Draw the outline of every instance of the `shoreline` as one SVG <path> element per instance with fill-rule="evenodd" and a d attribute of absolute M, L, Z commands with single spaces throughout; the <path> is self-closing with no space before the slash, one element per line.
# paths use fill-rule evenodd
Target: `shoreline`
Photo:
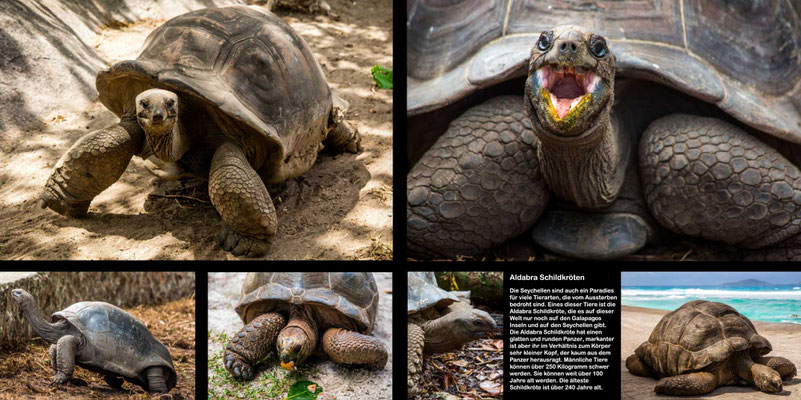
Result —
<path fill-rule="evenodd" d="M 635 376 L 629 373 L 625 366 L 625 359 L 643 342 L 647 340 L 651 332 L 662 317 L 670 311 L 657 309 L 622 305 L 621 310 L 621 353 L 620 357 L 621 379 L 621 399 L 665 399 L 669 396 L 657 396 L 653 391 L 657 380 L 650 378 Z M 801 370 L 801 325 L 789 323 L 753 321 L 758 333 L 769 340 L 774 350 L 767 355 L 777 355 L 790 359 Z M 735 399 L 739 400 L 762 399 L 775 399 L 777 395 L 764 393 L 752 386 L 722 386 L 710 393 L 696 398 L 713 398 L 722 400 Z M 789 381 L 784 381 L 784 391 L 777 396 L 793 399 L 801 399 L 801 379 L 797 376 Z"/>

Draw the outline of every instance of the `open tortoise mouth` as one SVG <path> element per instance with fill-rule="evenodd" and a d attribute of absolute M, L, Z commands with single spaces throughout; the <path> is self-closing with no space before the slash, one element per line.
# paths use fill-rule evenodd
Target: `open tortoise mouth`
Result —
<path fill-rule="evenodd" d="M 541 83 L 541 95 L 550 105 L 549 109 L 555 121 L 559 122 L 573 113 L 581 113 L 590 101 L 593 92 L 601 79 L 588 68 L 563 65 L 547 65 L 538 69 L 536 73 Z"/>

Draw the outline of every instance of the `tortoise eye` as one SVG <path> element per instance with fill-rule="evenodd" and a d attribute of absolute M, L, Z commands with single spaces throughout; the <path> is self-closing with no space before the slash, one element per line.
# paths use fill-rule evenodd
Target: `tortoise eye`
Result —
<path fill-rule="evenodd" d="M 543 31 L 538 39 L 537 46 L 540 51 L 547 51 L 552 46 L 553 38 L 553 31 Z"/>
<path fill-rule="evenodd" d="M 166 102 L 166 107 L 168 108 L 172 108 L 174 105 L 175 101 L 171 99 Z"/>
<path fill-rule="evenodd" d="M 593 55 L 598 58 L 604 58 L 608 53 L 608 49 L 605 40 L 602 36 L 592 35 L 590 39 L 590 50 Z"/>
<path fill-rule="evenodd" d="M 476 326 L 482 326 L 482 321 L 478 320 L 474 320 L 473 323 Z"/>
<path fill-rule="evenodd" d="M 141 107 L 146 109 L 147 108 L 149 107 L 149 103 L 147 101 L 143 100 L 140 103 Z"/>

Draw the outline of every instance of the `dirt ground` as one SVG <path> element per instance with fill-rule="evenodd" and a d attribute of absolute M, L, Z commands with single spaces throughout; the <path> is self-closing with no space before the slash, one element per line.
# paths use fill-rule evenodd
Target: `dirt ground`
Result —
<path fill-rule="evenodd" d="M 391 259 L 392 253 L 392 91 L 376 88 L 369 71 L 376 64 L 392 70 L 392 1 L 367 1 L 329 0 L 333 13 L 327 16 L 277 11 L 308 42 L 331 84 L 351 105 L 347 118 L 362 134 L 364 151 L 357 155 L 320 155 L 316 164 L 301 177 L 284 185 L 270 189 L 278 214 L 279 230 L 267 259 Z M 74 142 L 87 133 L 117 123 L 115 116 L 98 103 L 80 113 L 65 112 L 47 117 L 43 129 L 29 131 L 13 143 L 3 142 L 4 153 L 0 159 L 0 225 L 5 227 L 0 234 L 0 259 L 236 259 L 217 245 L 220 217 L 209 204 L 204 183 L 195 181 L 161 182 L 147 172 L 141 159 L 135 157 L 119 181 L 95 198 L 86 217 L 81 219 L 67 218 L 37 206 L 38 197 L 56 162 Z M 165 21 L 161 20 L 115 25 L 104 30 L 93 47 L 109 63 L 134 58 L 148 33 Z M 55 94 L 64 97 L 67 102 L 70 94 Z M 185 200 L 187 195 L 198 200 Z"/>
<path fill-rule="evenodd" d="M 48 354 L 49 343 L 38 337 L 32 339 L 24 351 L 9 353 L 0 351 L 0 399 L 163 399 L 186 400 L 195 399 L 195 298 L 185 298 L 155 306 L 142 306 L 126 309 L 146 325 L 154 336 L 168 348 L 178 375 L 177 386 L 167 394 L 149 394 L 140 387 L 126 382 L 122 391 L 117 391 L 109 387 L 98 374 L 90 372 L 80 367 L 76 367 L 72 383 L 61 386 L 52 385 L 53 374 Z"/>
<path fill-rule="evenodd" d="M 625 366 L 625 361 L 639 345 L 646 341 L 655 326 L 668 311 L 628 306 L 623 306 L 621 321 L 621 354 L 620 363 L 622 383 L 621 399 L 627 400 L 681 398 L 658 395 L 653 391 L 658 380 L 632 375 Z M 798 345 L 801 334 L 801 326 L 793 324 L 774 323 L 753 321 L 758 333 L 768 339 L 774 349 L 768 355 L 785 357 L 797 365 L 801 365 L 801 349 Z M 753 386 L 728 386 L 720 387 L 711 393 L 703 396 L 697 396 L 693 398 L 705 398 L 725 400 L 730 399 L 742 400 L 784 398 L 791 399 L 801 399 L 801 379 L 797 377 L 783 383 L 783 392 L 776 394 L 763 393 Z"/>
<path fill-rule="evenodd" d="M 224 347 L 244 325 L 234 310 L 239 298 L 240 290 L 246 274 L 242 273 L 210 273 L 208 280 L 209 295 L 208 304 L 208 366 L 209 399 L 243 398 L 254 399 L 283 399 L 291 385 L 297 381 L 308 380 L 321 385 L 325 391 L 335 395 L 338 399 L 361 400 L 392 399 L 392 364 L 394 356 L 392 346 L 392 273 L 374 273 L 379 293 L 379 305 L 374 328 L 372 335 L 380 339 L 387 348 L 389 356 L 385 369 L 376 371 L 365 368 L 351 368 L 338 365 L 326 357 L 312 356 L 294 372 L 288 372 L 280 367 L 274 353 L 258 364 L 256 378 L 249 382 L 234 380 L 224 366 L 222 358 Z"/>

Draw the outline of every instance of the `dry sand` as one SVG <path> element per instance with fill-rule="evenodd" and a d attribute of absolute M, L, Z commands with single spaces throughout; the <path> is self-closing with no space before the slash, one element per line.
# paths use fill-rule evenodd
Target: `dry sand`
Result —
<path fill-rule="evenodd" d="M 668 396 L 656 395 L 653 390 L 657 380 L 649 378 L 636 376 L 629 373 L 625 366 L 625 360 L 642 343 L 647 340 L 653 329 L 659 321 L 668 311 L 628 306 L 623 306 L 621 322 L 621 360 L 622 389 L 621 398 L 627 400 L 663 399 Z M 797 367 L 801 368 L 801 325 L 763 322 L 753 321 L 758 332 L 769 340 L 773 347 L 772 355 L 782 356 L 792 361 Z M 784 382 L 784 391 L 776 395 L 764 393 L 753 387 L 727 386 L 718 388 L 711 393 L 697 398 L 710 398 L 723 400 L 732 399 L 740 400 L 761 399 L 801 399 L 801 379 L 796 377 L 791 380 Z"/>
<path fill-rule="evenodd" d="M 279 230 L 267 259 L 390 259 L 392 245 L 392 90 L 376 89 L 369 70 L 375 64 L 392 69 L 392 1 L 355 2 L 346 0 L 329 0 L 333 13 L 328 16 L 277 11 L 307 41 L 331 85 L 351 104 L 347 118 L 362 134 L 364 150 L 361 154 L 321 155 L 315 165 L 299 179 L 272 191 L 279 219 Z M 142 160 L 135 157 L 119 181 L 95 198 L 85 219 L 67 218 L 37 207 L 38 197 L 56 162 L 74 142 L 87 133 L 116 123 L 117 119 L 99 103 L 81 112 L 66 112 L 40 116 L 45 125 L 8 141 L 0 131 L 2 154 L 0 158 L 0 226 L 0 259 L 236 259 L 217 245 L 220 218 L 215 210 L 207 205 L 148 195 L 174 193 L 175 184 L 156 181 L 143 167 Z M 106 28 L 91 45 L 107 63 L 134 58 L 148 33 L 165 21 L 145 20 Z M 41 96 L 56 96 L 69 103 L 70 93 L 42 93 Z M 206 188 L 201 186 L 198 197 L 203 197 Z"/>

